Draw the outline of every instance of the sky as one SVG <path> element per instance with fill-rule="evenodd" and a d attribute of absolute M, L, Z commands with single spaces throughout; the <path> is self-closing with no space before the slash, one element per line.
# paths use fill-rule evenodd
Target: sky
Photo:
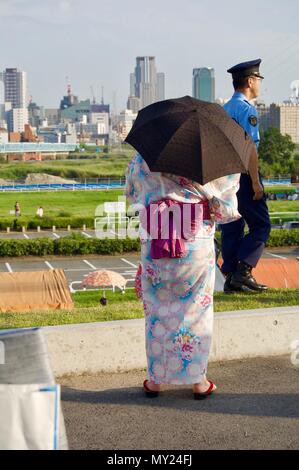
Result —
<path fill-rule="evenodd" d="M 67 76 L 72 88 L 72 92 L 81 99 L 91 98 L 91 85 L 98 101 L 104 86 L 104 100 L 120 111 L 125 108 L 129 90 L 129 77 L 135 66 L 136 56 L 151 55 L 156 57 L 157 71 L 165 73 L 165 86 L 166 98 L 177 97 L 192 93 L 192 69 L 200 67 L 214 67 L 216 80 L 216 97 L 229 98 L 232 93 L 231 76 L 225 71 L 237 63 L 258 58 L 263 59 L 260 70 L 265 77 L 262 87 L 261 97 L 266 103 L 279 102 L 289 98 L 291 92 L 290 85 L 293 80 L 299 79 L 299 0 L 253 0 L 249 2 L 232 0 L 31 0 L 0 0 L 0 70 L 10 67 L 16 67 L 27 72 L 28 90 L 34 102 L 46 107 L 58 107 L 62 96 L 66 94 Z"/>

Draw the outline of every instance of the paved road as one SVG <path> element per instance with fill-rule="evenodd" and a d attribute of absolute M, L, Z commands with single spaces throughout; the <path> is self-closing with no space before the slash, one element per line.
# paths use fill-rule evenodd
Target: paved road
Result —
<path fill-rule="evenodd" d="M 155 399 L 148 399 L 144 396 L 140 386 L 145 376 L 145 371 L 137 371 L 119 374 L 101 374 L 94 376 L 69 377 L 58 380 L 63 386 L 62 400 L 69 442 L 71 449 L 204 449 L 299 449 L 299 368 L 292 365 L 289 357 L 285 357 L 255 359 L 211 364 L 209 368 L 209 375 L 218 385 L 218 392 L 204 401 L 194 401 L 189 386 L 166 386 L 163 395 Z"/>
<path fill-rule="evenodd" d="M 118 272 L 124 276 L 128 281 L 127 286 L 132 288 L 138 266 L 139 256 L 132 254 L 121 256 L 113 256 L 95 255 L 72 257 L 57 257 L 51 256 L 43 258 L 35 258 L 33 259 L 29 257 L 20 259 L 16 258 L 10 259 L 8 258 L 0 260 L 0 272 L 21 272 L 43 270 L 47 269 L 60 268 L 64 269 L 68 281 L 74 290 L 82 289 L 81 282 L 91 271 L 104 268 Z"/>
<path fill-rule="evenodd" d="M 88 238 L 95 237 L 96 233 L 94 230 L 88 229 L 84 231 L 79 229 L 75 230 L 72 230 L 72 232 L 65 230 L 56 230 L 54 233 L 50 230 L 42 230 L 41 232 L 33 231 L 28 231 L 24 233 L 20 232 L 13 232 L 7 233 L 0 230 L 0 239 L 24 239 L 49 238 L 53 239 L 58 238 L 68 237 L 71 233 L 75 233 L 80 234 Z M 276 229 L 280 227 L 272 225 L 272 229 Z M 110 230 L 111 234 L 115 234 L 114 230 Z"/>
<path fill-rule="evenodd" d="M 0 239 L 27 239 L 48 238 L 52 239 L 70 236 L 70 232 L 66 230 L 65 231 L 61 230 L 57 230 L 55 233 L 49 230 L 45 230 L 40 232 L 34 231 L 28 231 L 24 233 L 20 232 L 12 232 L 8 233 L 4 232 L 0 232 Z M 95 231 L 91 230 L 81 231 L 83 230 L 77 230 L 72 233 L 77 233 L 82 235 L 88 238 L 95 237 Z"/>
<path fill-rule="evenodd" d="M 91 255 L 71 257 L 55 256 L 49 256 L 42 258 L 35 257 L 15 258 L 0 258 L 0 272 L 13 272 L 42 270 L 56 268 L 60 268 L 64 269 L 69 284 L 73 290 L 78 290 L 82 289 L 81 283 L 85 276 L 93 270 L 104 268 L 113 270 L 120 273 L 128 280 L 127 287 L 131 289 L 134 285 L 134 281 L 139 261 L 139 254 L 127 254 L 114 256 L 98 255 Z M 269 258 L 296 258 L 299 254 L 299 248 L 291 247 L 279 248 L 266 249 L 262 257 Z M 215 290 L 220 292 L 223 288 L 223 277 L 217 269 Z"/>

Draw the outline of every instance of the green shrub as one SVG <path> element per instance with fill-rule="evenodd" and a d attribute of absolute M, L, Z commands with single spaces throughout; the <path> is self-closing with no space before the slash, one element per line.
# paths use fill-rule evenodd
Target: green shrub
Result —
<path fill-rule="evenodd" d="M 67 229 L 68 225 L 69 225 L 73 228 L 83 229 L 82 228 L 85 224 L 87 228 L 94 229 L 94 217 L 77 217 L 67 216 L 65 211 L 65 216 L 51 217 L 46 216 L 41 218 L 39 217 L 22 217 L 11 219 L 13 218 L 0 218 L 0 230 L 5 231 L 7 227 L 14 231 L 22 231 L 23 225 L 27 229 L 32 230 L 36 230 L 39 225 L 41 229 L 50 229 L 54 226 L 59 229 Z"/>
<path fill-rule="evenodd" d="M 58 255 L 68 255 L 66 256 L 93 254 L 100 254 L 107 255 L 120 254 L 140 250 L 140 243 L 139 239 L 107 239 L 87 238 L 79 234 L 73 234 L 68 237 L 62 237 L 58 239 L 47 238 L 31 239 L 0 239 L 0 257 L 24 256 L 31 255 L 35 256 Z M 299 229 L 293 230 L 272 230 L 270 237 L 266 247 L 273 247 L 299 245 Z M 220 242 L 220 233 L 216 231 L 216 237 Z"/>
<path fill-rule="evenodd" d="M 57 216 L 60 217 L 70 217 L 73 215 L 69 212 L 65 211 L 60 211 Z"/>
<path fill-rule="evenodd" d="M 272 229 L 269 238 L 266 245 L 268 247 L 273 247 L 294 246 L 299 245 L 299 229 L 292 229 L 288 230 L 282 229 Z M 216 239 L 221 243 L 221 232 L 217 231 L 215 235 Z"/>
<path fill-rule="evenodd" d="M 273 229 L 270 234 L 270 236 L 266 246 L 269 247 L 274 247 L 299 245 L 299 229 L 288 229 L 290 230 L 282 229 Z"/>

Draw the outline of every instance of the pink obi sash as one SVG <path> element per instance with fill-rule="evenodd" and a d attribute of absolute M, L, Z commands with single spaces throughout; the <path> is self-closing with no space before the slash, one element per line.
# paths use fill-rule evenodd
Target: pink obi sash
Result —
<path fill-rule="evenodd" d="M 150 254 L 152 259 L 171 258 L 181 258 L 186 256 L 187 252 L 184 240 L 186 240 L 197 233 L 199 226 L 202 221 L 211 219 L 208 199 L 198 203 L 186 203 L 175 201 L 171 199 L 164 199 L 147 205 L 144 210 L 140 212 L 140 221 L 142 226 L 152 238 L 151 245 L 151 252 Z"/>

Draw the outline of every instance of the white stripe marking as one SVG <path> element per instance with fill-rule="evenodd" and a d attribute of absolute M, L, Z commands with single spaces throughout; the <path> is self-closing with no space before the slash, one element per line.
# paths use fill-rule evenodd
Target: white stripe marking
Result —
<path fill-rule="evenodd" d="M 53 236 L 59 239 L 61 237 L 59 235 L 54 232 L 53 231 Z"/>
<path fill-rule="evenodd" d="M 274 257 L 276 257 L 280 259 L 288 259 L 285 257 L 283 257 L 279 255 L 274 254 L 270 252 L 265 252 L 268 254 Z"/>
<path fill-rule="evenodd" d="M 50 269 L 56 269 L 47 261 L 45 261 L 45 263 L 49 268 Z"/>
<path fill-rule="evenodd" d="M 86 236 L 88 238 L 92 238 L 92 236 L 85 232 L 82 232 L 82 234 Z"/>
<path fill-rule="evenodd" d="M 86 271 L 89 269 L 87 268 L 67 268 L 63 270 L 66 272 Z M 117 268 L 112 267 L 112 270 L 122 270 L 125 268 L 123 267 L 115 267 Z M 129 272 L 125 271 L 124 270 L 124 274 L 130 274 Z M 131 274 L 134 274 L 138 271 L 132 271 Z M 97 269 L 106 269 L 105 267 L 103 268 L 94 268 Z M 122 272 L 119 274 L 123 274 Z"/>
<path fill-rule="evenodd" d="M 121 258 L 121 260 L 130 265 L 134 267 L 134 268 L 138 268 L 138 266 L 123 258 Z"/>
<path fill-rule="evenodd" d="M 31 238 L 27 235 L 28 234 L 23 233 L 23 236 L 27 239 Z"/>
<path fill-rule="evenodd" d="M 86 260 L 83 260 L 83 262 L 84 262 L 93 269 L 96 270 L 97 270 L 97 269 L 93 264 Z"/>
<path fill-rule="evenodd" d="M 7 267 L 8 272 L 12 273 L 13 271 L 9 263 L 5 263 L 6 269 Z"/>

